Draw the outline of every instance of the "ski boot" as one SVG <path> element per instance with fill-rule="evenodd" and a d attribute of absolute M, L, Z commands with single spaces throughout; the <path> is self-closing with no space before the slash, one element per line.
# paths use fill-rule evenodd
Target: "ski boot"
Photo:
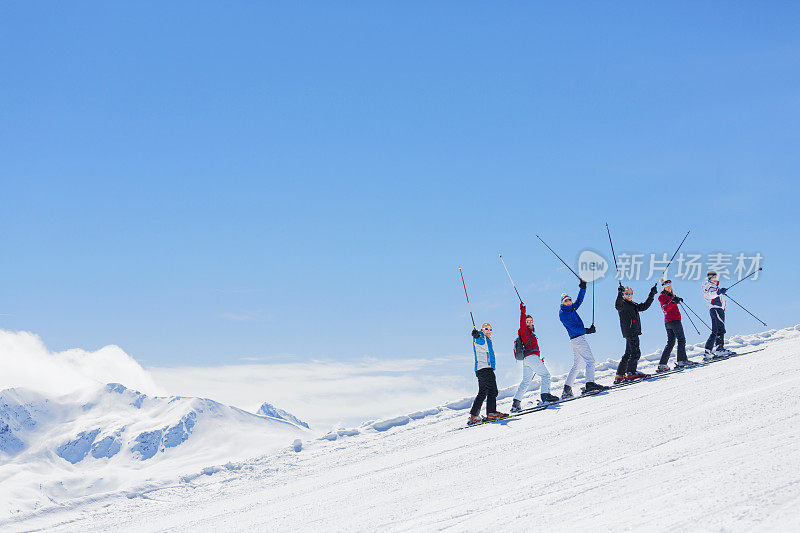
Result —
<path fill-rule="evenodd" d="M 520 400 L 514 399 L 512 403 L 512 408 L 511 406 L 510 412 L 513 413 L 520 412 L 522 409 Z"/>
<path fill-rule="evenodd" d="M 715 354 L 712 350 L 706 349 L 705 350 L 703 355 L 704 357 L 704 361 L 709 361 L 713 359 Z"/>
<path fill-rule="evenodd" d="M 600 385 L 594 382 L 586 382 L 585 386 L 583 390 L 586 393 L 600 392 L 605 391 L 610 389 L 611 387 Z"/>
<path fill-rule="evenodd" d="M 469 419 L 468 417 L 467 425 L 470 426 L 484 421 L 484 419 L 478 415 L 474 415 L 470 414 Z"/>
<path fill-rule="evenodd" d="M 650 375 L 643 373 L 636 371 L 638 372 L 632 372 L 628 373 L 625 377 L 627 381 L 633 381 L 642 380 L 647 378 L 651 376 Z"/>
<path fill-rule="evenodd" d="M 685 368 L 689 368 L 699 365 L 697 364 L 700 364 L 690 360 L 685 360 L 687 361 L 677 361 L 675 366 L 681 369 Z"/>
<path fill-rule="evenodd" d="M 573 397 L 573 393 L 571 387 L 565 384 L 564 389 L 560 399 L 564 400 Z"/>
<path fill-rule="evenodd" d="M 545 403 L 559 402 L 559 398 L 549 393 L 542 393 L 541 396 L 541 401 Z"/>
<path fill-rule="evenodd" d="M 657 369 L 656 372 L 657 373 L 662 373 L 667 372 L 671 370 L 669 366 L 667 365 L 663 365 L 659 364 Z"/>
<path fill-rule="evenodd" d="M 625 376 L 623 375 L 618 374 L 615 376 L 614 383 L 615 385 L 623 383 L 625 380 Z"/>
<path fill-rule="evenodd" d="M 506 413 L 498 412 L 487 413 L 486 420 L 488 421 L 501 419 L 510 416 Z"/>
<path fill-rule="evenodd" d="M 735 353 L 733 351 L 723 348 L 722 348 L 715 351 L 713 357 L 715 359 L 721 359 L 729 357 Z"/>

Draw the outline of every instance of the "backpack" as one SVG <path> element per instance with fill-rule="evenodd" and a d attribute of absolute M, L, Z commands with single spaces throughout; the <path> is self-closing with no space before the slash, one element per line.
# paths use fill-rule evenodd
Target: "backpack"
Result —
<path fill-rule="evenodd" d="M 524 355 L 525 348 L 524 343 L 520 336 L 518 335 L 514 343 L 514 355 L 516 360 L 523 360 L 525 356 Z"/>

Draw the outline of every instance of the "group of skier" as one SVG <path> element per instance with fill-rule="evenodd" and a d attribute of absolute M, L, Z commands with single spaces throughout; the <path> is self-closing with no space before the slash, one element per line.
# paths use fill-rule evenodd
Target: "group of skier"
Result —
<path fill-rule="evenodd" d="M 562 294 L 559 317 L 568 334 L 573 352 L 573 365 L 567 375 L 561 399 L 567 399 L 574 396 L 572 388 L 582 362 L 585 369 L 584 394 L 606 390 L 610 387 L 595 383 L 595 361 L 586 337 L 596 331 L 593 323 L 588 329 L 577 312 L 585 297 L 587 285 L 581 278 L 577 298 L 573 301 L 569 294 Z M 625 351 L 619 363 L 614 381 L 615 384 L 647 378 L 647 374 L 638 371 L 637 366 L 641 354 L 639 338 L 642 333 L 639 313 L 647 310 L 654 302 L 658 284 L 653 286 L 644 302 L 638 303 L 633 300 L 634 290 L 620 283 L 615 305 L 619 315 L 621 332 L 625 342 Z M 557 402 L 560 398 L 551 394 L 551 374 L 540 352 L 532 317 L 527 314 L 525 303 L 520 301 L 520 325 L 514 347 L 515 357 L 523 363 L 523 376 L 512 402 L 511 413 L 522 411 L 522 400 L 535 374 L 539 378 L 541 403 Z M 495 374 L 495 357 L 491 338 L 492 324 L 484 323 L 480 330 L 474 328 L 472 332 L 476 374 L 479 385 L 479 391 L 470 410 L 468 425 L 484 421 L 479 415 L 484 401 L 486 402 L 486 420 L 501 419 L 509 414 L 497 411 L 496 402 L 498 391 Z M 667 343 L 660 358 L 657 373 L 670 370 L 667 364 L 671 353 L 677 341 L 677 357 L 676 368 L 680 369 L 699 364 L 688 359 L 686 352 L 686 340 L 682 325 L 679 305 L 683 299 L 674 294 L 671 280 L 665 278 L 661 283 L 662 290 L 658 299 L 664 315 Z M 729 356 L 734 352 L 724 349 L 726 289 L 720 288 L 717 272 L 709 271 L 701 289 L 710 310 L 712 331 L 705 345 L 704 360 Z"/>

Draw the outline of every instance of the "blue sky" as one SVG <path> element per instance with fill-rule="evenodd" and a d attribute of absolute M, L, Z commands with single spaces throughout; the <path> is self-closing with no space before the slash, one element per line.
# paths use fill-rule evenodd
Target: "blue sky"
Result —
<path fill-rule="evenodd" d="M 311 359 L 431 358 L 465 354 L 465 362 L 451 371 L 472 380 L 470 330 L 457 267 L 464 267 L 477 321 L 492 320 L 499 352 L 511 353 L 519 305 L 496 255 L 501 251 L 536 319 L 540 342 L 557 372 L 572 362 L 568 340 L 556 314 L 561 291 L 575 291 L 575 281 L 533 236 L 540 233 L 572 263 L 585 247 L 608 254 L 604 223 L 612 225 L 617 251 L 671 252 L 688 229 L 687 252 L 759 252 L 765 257 L 763 278 L 737 287 L 738 299 L 774 328 L 799 323 L 800 307 L 789 291 L 799 256 L 796 248 L 800 105 L 800 35 L 796 30 L 800 7 L 793 3 L 674 3 L 669 6 L 591 2 L 562 5 L 462 2 L 238 3 L 172 2 L 50 4 L 4 3 L 0 36 L 0 176 L 2 180 L 2 328 L 36 331 L 52 349 L 117 344 L 146 366 L 216 366 L 257 359 L 267 364 Z M 591 339 L 598 359 L 618 358 L 624 348 L 613 303 L 616 283 L 608 279 L 597 284 L 597 334 Z M 643 350 L 651 351 L 664 344 L 663 317 L 656 306 L 644 316 Z M 696 282 L 683 282 L 675 288 L 704 318 L 707 313 Z M 765 328 L 732 307 L 727 329 L 751 332 Z M 647 282 L 633 286 L 646 294 Z"/>

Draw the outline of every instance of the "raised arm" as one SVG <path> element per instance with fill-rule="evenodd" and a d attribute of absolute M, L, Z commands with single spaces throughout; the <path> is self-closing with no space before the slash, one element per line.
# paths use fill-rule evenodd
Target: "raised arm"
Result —
<path fill-rule="evenodd" d="M 714 299 L 718 297 L 717 288 L 718 290 L 718 285 L 717 285 L 708 281 L 703 283 L 702 288 L 703 295 L 707 303 L 711 304 Z"/>
<path fill-rule="evenodd" d="M 527 315 L 526 310 L 524 303 L 520 303 L 520 327 L 518 333 L 523 342 L 526 346 L 530 343 L 531 337 L 531 332 L 528 330 L 526 322 Z"/>
<path fill-rule="evenodd" d="M 579 308 L 583 301 L 586 293 L 586 289 L 585 287 L 581 287 L 580 289 L 577 297 L 573 304 L 573 309 L 576 310 Z"/>
<path fill-rule="evenodd" d="M 654 300 L 655 295 L 657 291 L 657 287 L 655 284 L 651 289 L 647 299 L 643 302 L 637 305 L 637 311 L 645 311 L 650 307 Z"/>
<path fill-rule="evenodd" d="M 662 293 L 658 297 L 662 310 L 666 313 L 669 306 L 672 301 L 672 297 L 666 294 Z"/>

